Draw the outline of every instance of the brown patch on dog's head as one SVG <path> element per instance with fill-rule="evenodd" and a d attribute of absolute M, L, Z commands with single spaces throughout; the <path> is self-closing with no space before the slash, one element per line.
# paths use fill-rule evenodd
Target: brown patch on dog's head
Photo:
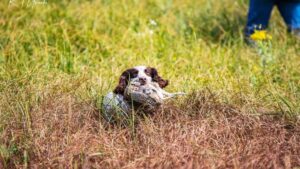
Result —
<path fill-rule="evenodd" d="M 147 67 L 147 69 L 145 69 L 145 73 L 150 76 L 151 76 L 152 80 L 153 81 L 158 83 L 161 88 L 165 88 L 168 84 L 169 82 L 168 80 L 164 80 L 161 76 L 158 75 L 158 73 L 157 69 L 151 67 Z"/>
<path fill-rule="evenodd" d="M 134 78 L 138 75 L 138 71 L 136 69 L 132 68 L 125 70 L 121 75 L 119 79 L 119 83 L 117 87 L 115 88 L 113 92 L 116 94 L 120 94 L 124 95 L 125 89 L 128 84 L 130 80 L 130 79 Z"/>

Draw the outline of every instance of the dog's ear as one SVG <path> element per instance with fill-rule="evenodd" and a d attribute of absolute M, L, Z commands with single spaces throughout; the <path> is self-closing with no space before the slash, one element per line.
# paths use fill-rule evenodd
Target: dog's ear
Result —
<path fill-rule="evenodd" d="M 125 76 L 121 76 L 119 80 L 119 84 L 117 86 L 114 90 L 113 92 L 116 94 L 120 94 L 124 95 L 125 89 L 127 85 L 127 80 Z"/>
<path fill-rule="evenodd" d="M 168 84 L 169 82 L 168 80 L 164 80 L 163 78 L 158 75 L 158 71 L 154 68 L 150 68 L 152 67 L 148 68 L 150 69 L 150 73 L 152 78 L 152 81 L 157 82 L 161 88 L 165 88 Z"/>
<path fill-rule="evenodd" d="M 125 89 L 128 84 L 130 79 L 136 77 L 136 76 L 138 72 L 137 70 L 133 69 L 128 69 L 122 73 L 120 77 L 118 86 L 115 88 L 113 92 L 116 94 L 120 94 L 124 95 Z"/>

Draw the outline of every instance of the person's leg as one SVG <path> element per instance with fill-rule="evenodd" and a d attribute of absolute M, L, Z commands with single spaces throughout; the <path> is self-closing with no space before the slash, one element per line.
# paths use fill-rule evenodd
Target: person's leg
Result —
<path fill-rule="evenodd" d="M 250 0 L 247 24 L 245 30 L 245 36 L 248 37 L 255 31 L 253 30 L 262 30 L 267 28 L 270 17 L 273 7 L 275 4 L 275 0 Z"/>
<path fill-rule="evenodd" d="M 280 12 L 285 21 L 289 31 L 295 34 L 300 37 L 300 2 L 290 2 L 282 0 L 278 0 L 277 5 Z"/>

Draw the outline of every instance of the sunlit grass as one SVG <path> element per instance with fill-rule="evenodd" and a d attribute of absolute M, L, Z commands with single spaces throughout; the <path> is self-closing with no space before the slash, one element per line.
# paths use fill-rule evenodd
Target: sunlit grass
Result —
<path fill-rule="evenodd" d="M 117 83 L 118 78 L 122 71 L 136 65 L 145 65 L 156 67 L 163 77 L 170 80 L 169 91 L 184 91 L 188 93 L 192 91 L 208 88 L 219 96 L 224 103 L 228 103 L 247 108 L 263 107 L 271 111 L 279 113 L 292 118 L 300 113 L 300 43 L 286 33 L 284 25 L 277 12 L 273 15 L 270 32 L 272 36 L 271 45 L 264 45 L 260 51 L 244 44 L 242 33 L 246 20 L 247 2 L 242 0 L 237 1 L 233 0 L 212 1 L 200 0 L 174 1 L 170 0 L 128 1 L 112 1 L 108 0 L 78 1 L 50 1 L 44 5 L 36 5 L 26 6 L 19 3 L 12 5 L 1 3 L 0 28 L 0 132 L 5 130 L 6 125 L 13 123 L 23 129 L 25 133 L 23 140 L 26 146 L 26 137 L 30 137 L 30 118 L 32 110 L 37 107 L 42 100 L 50 96 L 68 94 L 74 95 L 78 100 L 95 102 L 99 107 L 101 96 L 112 90 Z M 2 153 L 6 156 L 10 150 L 6 150 L 0 145 Z"/>

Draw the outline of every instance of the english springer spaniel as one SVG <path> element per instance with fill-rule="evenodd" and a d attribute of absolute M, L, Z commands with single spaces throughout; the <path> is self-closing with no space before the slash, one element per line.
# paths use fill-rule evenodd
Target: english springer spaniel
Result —
<path fill-rule="evenodd" d="M 168 84 L 169 82 L 168 80 L 164 80 L 161 76 L 159 76 L 158 72 L 155 68 L 143 66 L 136 66 L 136 67 L 125 70 L 121 75 L 119 79 L 119 83 L 118 84 L 113 91 L 114 92 L 110 92 L 104 97 L 103 102 L 103 109 L 105 116 L 109 119 L 107 120 L 111 120 L 112 116 L 112 114 L 116 111 L 126 114 L 132 110 L 132 108 L 134 109 L 138 108 L 141 104 L 133 102 L 130 98 L 126 97 L 125 93 L 127 85 L 134 82 L 139 82 L 140 86 L 141 85 L 153 84 L 151 85 L 156 88 L 156 92 L 160 95 L 161 99 L 164 99 L 172 97 L 173 95 L 163 90 Z"/>

